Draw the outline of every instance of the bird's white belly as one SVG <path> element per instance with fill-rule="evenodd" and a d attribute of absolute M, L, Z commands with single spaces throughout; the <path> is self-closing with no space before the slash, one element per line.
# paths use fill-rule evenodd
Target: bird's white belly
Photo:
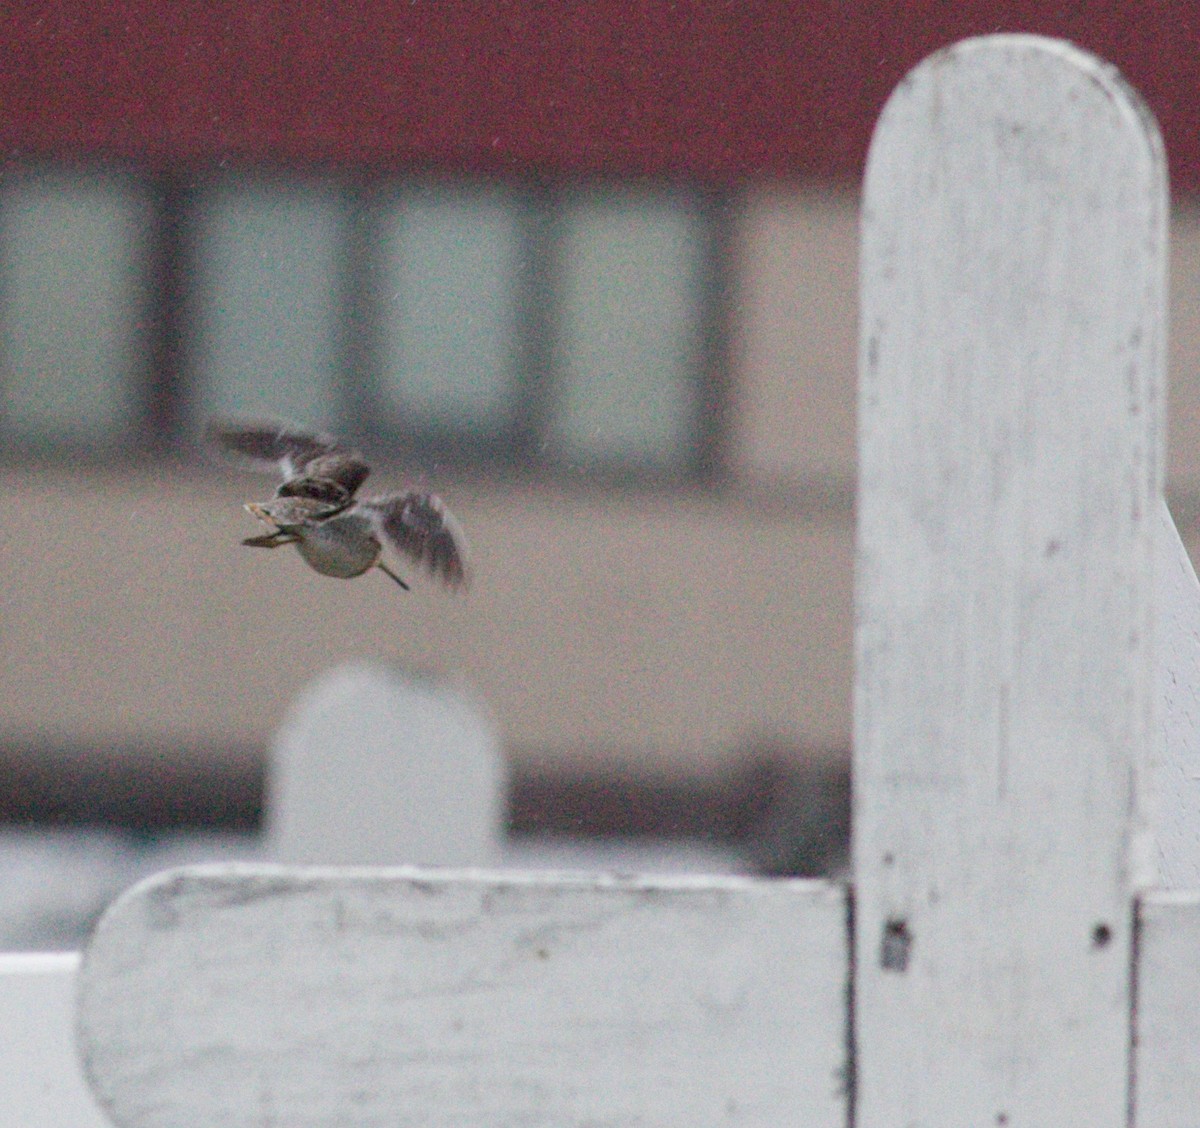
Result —
<path fill-rule="evenodd" d="M 374 536 L 369 521 L 361 516 L 349 515 L 331 519 L 304 529 L 297 543 L 297 549 L 309 565 L 319 573 L 340 578 L 351 578 L 362 574 L 375 564 L 381 552 L 381 546 Z"/>

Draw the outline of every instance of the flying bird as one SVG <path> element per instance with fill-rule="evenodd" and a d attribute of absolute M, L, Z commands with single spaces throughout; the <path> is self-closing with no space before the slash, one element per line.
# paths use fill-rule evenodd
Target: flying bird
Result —
<path fill-rule="evenodd" d="M 417 490 L 373 498 L 355 497 L 371 470 L 359 453 L 343 448 L 334 438 L 270 421 L 217 420 L 206 426 L 205 437 L 230 459 L 257 470 L 277 472 L 283 479 L 271 501 L 245 504 L 247 511 L 272 528 L 272 532 L 242 540 L 243 545 L 269 549 L 293 543 L 306 562 L 320 574 L 350 579 L 376 567 L 408 591 L 410 585 L 383 561 L 384 546 L 420 565 L 451 588 L 466 582 L 466 546 L 460 525 L 437 495 Z"/>

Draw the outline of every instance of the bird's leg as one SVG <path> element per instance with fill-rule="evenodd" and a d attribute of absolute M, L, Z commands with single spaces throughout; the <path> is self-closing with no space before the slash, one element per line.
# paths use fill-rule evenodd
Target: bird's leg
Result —
<path fill-rule="evenodd" d="M 281 530 L 277 530 L 272 533 L 243 539 L 241 543 L 245 546 L 253 547 L 272 548 L 288 544 L 295 543 L 298 539 L 295 535 Z"/>
<path fill-rule="evenodd" d="M 410 587 L 402 578 L 392 571 L 382 562 L 377 562 L 376 566 L 397 583 L 406 591 L 411 591 Z"/>

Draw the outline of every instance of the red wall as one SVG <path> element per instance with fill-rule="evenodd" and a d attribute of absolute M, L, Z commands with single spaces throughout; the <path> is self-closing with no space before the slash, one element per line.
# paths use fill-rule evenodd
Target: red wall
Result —
<path fill-rule="evenodd" d="M 755 0 L 649 4 L 630 0 L 369 3 L 350 0 L 59 0 L 55 3 L 5 3 L 0 18 L 0 145 L 6 154 L 109 155 L 163 164 L 231 159 L 328 162 L 523 175 L 571 172 L 682 173 L 727 182 L 762 176 L 859 177 L 871 125 L 892 85 L 926 53 L 963 36 L 997 30 L 1032 30 L 1071 38 L 1118 64 L 1147 98 L 1163 126 L 1176 189 L 1200 190 L 1200 0 L 1143 0 L 1139 3 L 987 3 L 970 0 L 836 0 L 768 3 Z"/>

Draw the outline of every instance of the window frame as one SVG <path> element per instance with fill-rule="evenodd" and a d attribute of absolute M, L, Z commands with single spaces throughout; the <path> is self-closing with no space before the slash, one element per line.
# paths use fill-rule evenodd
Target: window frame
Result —
<path fill-rule="evenodd" d="M 149 210 L 143 311 L 144 361 L 131 373 L 137 406 L 133 433 L 113 443 L 81 444 L 71 439 L 33 445 L 12 440 L 0 418 L 1 462 L 81 458 L 103 462 L 187 457 L 182 449 L 198 432 L 196 359 L 200 345 L 197 312 L 198 210 L 206 198 L 231 186 L 262 190 L 311 187 L 342 195 L 347 218 L 336 283 L 337 354 L 331 374 L 335 416 L 328 429 L 368 450 L 383 464 L 499 478 L 537 479 L 584 486 L 655 488 L 711 486 L 728 477 L 733 271 L 732 234 L 738 191 L 670 180 L 589 177 L 548 181 L 252 165 L 147 171 L 132 164 L 62 164 L 42 161 L 7 166 L 2 177 L 116 178 L 143 187 Z M 691 439 L 678 465 L 662 467 L 617 462 L 576 465 L 547 453 L 547 433 L 554 404 L 554 361 L 561 311 L 560 281 L 568 211 L 581 200 L 641 198 L 687 209 L 697 222 L 698 248 L 696 369 L 693 374 L 696 409 Z M 514 208 L 519 238 L 516 309 L 517 386 L 511 422 L 489 434 L 403 423 L 382 411 L 371 382 L 380 351 L 380 314 L 371 276 L 378 269 L 377 218 L 406 193 L 439 192 L 495 194 Z"/>

